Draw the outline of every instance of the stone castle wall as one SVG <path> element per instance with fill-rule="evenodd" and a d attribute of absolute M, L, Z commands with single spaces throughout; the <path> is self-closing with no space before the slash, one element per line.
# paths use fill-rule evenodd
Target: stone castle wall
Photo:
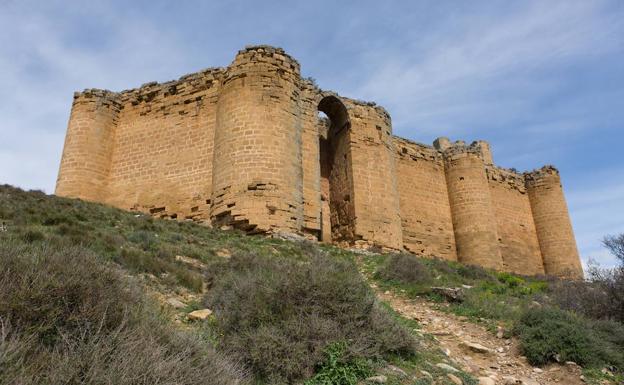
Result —
<path fill-rule="evenodd" d="M 231 66 L 204 70 L 164 84 L 150 83 L 136 89 L 119 92 L 88 90 L 75 94 L 55 193 L 110 204 L 121 208 L 144 211 L 163 218 L 185 219 L 222 227 L 241 229 L 250 233 L 293 233 L 354 248 L 376 246 L 526 274 L 550 274 L 579 277 L 582 271 L 558 173 L 552 166 L 525 175 L 493 165 L 489 144 L 481 141 L 469 145 L 440 138 L 431 147 L 393 136 L 390 115 L 381 107 L 321 90 L 309 80 L 301 78 L 299 63 L 280 49 L 266 46 L 251 46 L 239 52 Z"/>

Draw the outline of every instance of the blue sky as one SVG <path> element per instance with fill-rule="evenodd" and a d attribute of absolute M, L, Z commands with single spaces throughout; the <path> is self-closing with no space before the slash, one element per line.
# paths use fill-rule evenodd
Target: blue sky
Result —
<path fill-rule="evenodd" d="M 238 50 L 249 44 L 269 44 L 282 47 L 301 62 L 303 75 L 314 77 L 322 88 L 334 90 L 345 96 L 374 101 L 386 107 L 392 116 L 395 134 L 429 144 L 439 135 L 469 141 L 480 139 L 491 141 L 496 164 L 526 170 L 553 163 L 560 169 L 579 246 L 584 262 L 591 257 L 606 267 L 616 263 L 599 244 L 604 234 L 624 232 L 624 15 L 624 0 L 432 1 L 148 1 L 0 1 L 0 182 L 53 193 L 73 92 L 85 88 L 128 89 L 150 81 L 166 81 L 203 68 L 228 65 Z"/>

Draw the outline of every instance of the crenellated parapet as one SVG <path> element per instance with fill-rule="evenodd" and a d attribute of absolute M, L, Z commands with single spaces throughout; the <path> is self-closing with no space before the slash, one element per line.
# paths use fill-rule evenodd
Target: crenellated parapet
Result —
<path fill-rule="evenodd" d="M 486 165 L 486 172 L 488 179 L 491 183 L 497 183 L 503 185 L 508 189 L 514 190 L 521 194 L 525 194 L 526 192 L 525 180 L 524 175 L 514 170 L 507 169 L 499 167 L 492 165 Z"/>

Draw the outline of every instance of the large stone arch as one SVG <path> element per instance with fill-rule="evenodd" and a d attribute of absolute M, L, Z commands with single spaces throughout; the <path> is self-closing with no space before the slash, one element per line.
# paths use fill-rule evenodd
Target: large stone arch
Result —
<path fill-rule="evenodd" d="M 318 111 L 323 112 L 329 120 L 319 119 L 319 152 L 320 174 L 321 210 L 320 220 L 321 224 L 321 240 L 328 242 L 353 242 L 355 235 L 355 213 L 353 201 L 354 193 L 353 174 L 350 141 L 350 132 L 351 124 L 347 108 L 343 102 L 335 95 L 331 94 L 322 95 L 317 106 Z"/>

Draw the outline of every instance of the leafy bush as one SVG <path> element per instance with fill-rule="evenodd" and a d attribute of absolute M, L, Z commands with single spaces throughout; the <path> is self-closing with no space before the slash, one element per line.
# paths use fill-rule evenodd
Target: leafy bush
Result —
<path fill-rule="evenodd" d="M 328 257 L 313 249 L 299 258 L 284 258 L 261 256 L 250 253 L 235 254 L 228 262 L 213 266 L 207 281 L 215 282 L 205 299 L 205 304 L 214 310 L 217 325 L 222 336 L 219 346 L 238 357 L 250 367 L 258 378 L 274 383 L 289 383 L 312 376 L 315 368 L 324 363 L 326 349 L 331 345 L 342 341 L 346 342 L 343 358 L 347 362 L 357 359 L 368 359 L 382 358 L 389 354 L 409 355 L 415 351 L 415 342 L 409 333 L 390 316 L 376 301 L 375 296 L 359 274 L 352 262 Z"/>
<path fill-rule="evenodd" d="M 454 264 L 457 274 L 462 277 L 472 280 L 494 280 L 493 274 L 481 266 L 460 264 Z"/>
<path fill-rule="evenodd" d="M 345 361 L 344 359 L 347 348 L 346 342 L 339 342 L 331 345 L 325 350 L 326 360 L 317 370 L 316 374 L 309 380 L 305 382 L 305 385 L 356 385 L 360 379 L 373 375 L 370 364 L 361 358 L 357 358 L 350 361 Z"/>
<path fill-rule="evenodd" d="M 46 383 L 57 384 L 163 384 L 232 384 L 243 375 L 196 335 L 185 334 L 169 326 L 133 285 L 83 247 L 59 248 L 49 244 L 26 244 L 19 238 L 4 237 L 0 245 L 0 384 L 25 385 Z"/>
<path fill-rule="evenodd" d="M 407 254 L 394 254 L 389 256 L 386 261 L 377 272 L 378 277 L 385 280 L 391 280 L 409 284 L 423 284 L 430 283 L 432 279 L 428 266 L 419 258 L 413 255 Z"/>
<path fill-rule="evenodd" d="M 45 239 L 45 235 L 40 231 L 30 229 L 25 231 L 22 237 L 23 240 L 28 243 L 31 243 Z"/>
<path fill-rule="evenodd" d="M 521 348 L 524 354 L 532 365 L 543 365 L 552 361 L 573 361 L 581 365 L 595 364 L 595 346 L 587 329 L 581 320 L 567 312 L 552 308 L 544 309 L 530 309 L 522 316 L 515 327 L 514 332 L 519 335 L 521 342 Z"/>
<path fill-rule="evenodd" d="M 590 327 L 597 337 L 601 347 L 600 356 L 603 361 L 610 365 L 621 373 L 624 373 L 624 324 L 614 321 L 606 320 L 590 321 Z"/>
<path fill-rule="evenodd" d="M 623 370 L 624 360 L 621 348 L 616 341 L 610 341 L 605 338 L 604 330 L 592 324 L 584 319 L 564 310 L 547 307 L 528 309 L 515 326 L 514 331 L 520 338 L 522 351 L 532 365 L 543 365 L 549 362 L 558 361 L 573 361 L 583 366 L 593 367 L 607 364 Z"/>

